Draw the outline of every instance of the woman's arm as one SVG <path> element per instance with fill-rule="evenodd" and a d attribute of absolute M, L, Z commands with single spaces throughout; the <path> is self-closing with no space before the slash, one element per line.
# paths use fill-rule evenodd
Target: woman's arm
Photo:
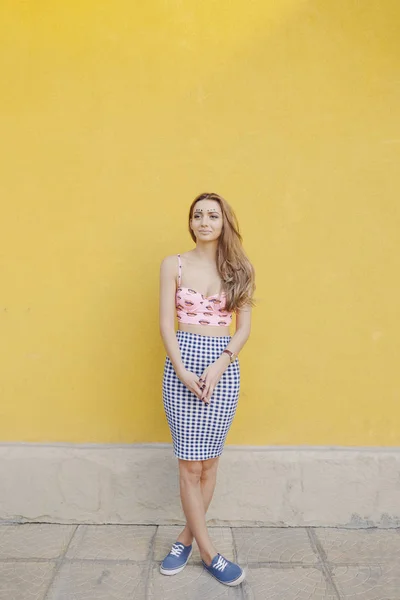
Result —
<path fill-rule="evenodd" d="M 233 352 L 237 355 L 243 347 L 250 335 L 251 325 L 252 308 L 250 305 L 236 311 L 236 329 L 234 334 L 226 347 L 229 350 Z M 223 362 L 227 367 L 230 362 L 229 354 L 223 352 L 217 360 Z"/>
<path fill-rule="evenodd" d="M 215 387 L 223 373 L 228 367 L 230 363 L 230 358 L 227 353 L 221 353 L 221 355 L 210 365 L 205 369 L 201 377 L 201 381 L 205 383 L 200 398 L 207 403 L 209 402 Z M 236 354 L 238 354 L 250 335 L 251 323 L 251 305 L 240 309 L 236 313 L 236 331 L 225 348 L 230 350 Z"/>
<path fill-rule="evenodd" d="M 161 264 L 160 271 L 159 304 L 159 321 L 160 333 L 167 353 L 177 374 L 179 378 L 185 369 L 182 360 L 178 343 L 176 336 L 174 319 L 175 311 L 176 276 L 178 265 L 176 256 L 172 255 L 164 258 Z"/>

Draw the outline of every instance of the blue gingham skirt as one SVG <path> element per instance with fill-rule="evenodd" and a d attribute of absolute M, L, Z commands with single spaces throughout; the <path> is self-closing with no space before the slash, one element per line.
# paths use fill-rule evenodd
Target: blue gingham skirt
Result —
<path fill-rule="evenodd" d="M 173 450 L 176 457 L 187 460 L 204 460 L 220 456 L 222 452 L 226 437 L 234 417 L 237 408 L 240 388 L 240 366 L 238 358 L 226 368 L 214 390 L 208 406 L 201 400 L 180 381 L 175 372 L 170 358 L 166 356 L 165 360 L 162 387 L 164 407 L 173 442 Z M 177 330 L 176 335 L 183 363 L 186 369 L 200 377 L 206 367 L 217 359 L 230 341 L 231 336 L 210 336 Z"/>

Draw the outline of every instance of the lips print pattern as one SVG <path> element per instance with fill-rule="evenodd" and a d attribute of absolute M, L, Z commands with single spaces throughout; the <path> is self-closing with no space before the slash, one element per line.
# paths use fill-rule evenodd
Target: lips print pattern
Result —
<path fill-rule="evenodd" d="M 210 297 L 206 298 L 200 293 L 190 288 L 179 287 L 176 292 L 176 310 L 177 318 L 180 322 L 204 325 L 221 326 L 229 326 L 232 321 L 232 312 L 225 311 L 225 298 L 224 293 L 217 297 Z"/>
<path fill-rule="evenodd" d="M 176 310 L 177 318 L 180 322 L 213 326 L 229 326 L 232 321 L 232 312 L 225 311 L 225 294 L 204 297 L 202 294 L 191 288 L 185 288 L 181 286 L 181 275 L 182 267 L 180 254 L 178 254 L 178 287 L 176 293 Z"/>

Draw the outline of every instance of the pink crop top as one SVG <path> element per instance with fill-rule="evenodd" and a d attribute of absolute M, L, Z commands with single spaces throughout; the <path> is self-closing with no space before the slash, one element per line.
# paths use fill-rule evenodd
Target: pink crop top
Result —
<path fill-rule="evenodd" d="M 176 309 L 179 322 L 213 326 L 229 326 L 232 321 L 232 312 L 228 312 L 224 310 L 225 304 L 225 294 L 223 291 L 221 295 L 216 294 L 212 296 L 205 297 L 200 293 L 192 289 L 181 287 L 181 277 L 182 267 L 180 254 L 178 254 L 178 287 L 176 291 Z"/>

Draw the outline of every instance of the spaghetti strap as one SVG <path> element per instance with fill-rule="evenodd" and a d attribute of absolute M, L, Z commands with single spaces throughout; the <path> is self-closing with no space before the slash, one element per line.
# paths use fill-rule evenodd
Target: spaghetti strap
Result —
<path fill-rule="evenodd" d="M 181 260 L 180 254 L 177 254 L 178 258 L 178 287 L 182 286 L 181 285 L 181 273 L 182 269 Z"/>

